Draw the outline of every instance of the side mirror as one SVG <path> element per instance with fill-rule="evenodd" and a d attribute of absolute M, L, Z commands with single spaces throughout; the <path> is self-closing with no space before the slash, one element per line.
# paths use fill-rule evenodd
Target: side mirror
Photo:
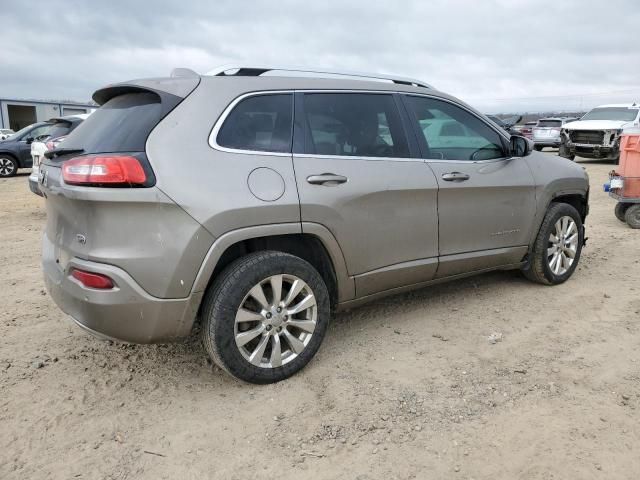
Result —
<path fill-rule="evenodd" d="M 34 138 L 32 137 L 27 137 L 25 140 L 25 141 L 27 144 L 31 144 L 33 142 Z"/>
<path fill-rule="evenodd" d="M 533 149 L 533 142 L 525 137 L 518 135 L 512 135 L 510 138 L 510 152 L 511 156 L 516 157 L 523 157 L 527 156 L 531 154 Z"/>

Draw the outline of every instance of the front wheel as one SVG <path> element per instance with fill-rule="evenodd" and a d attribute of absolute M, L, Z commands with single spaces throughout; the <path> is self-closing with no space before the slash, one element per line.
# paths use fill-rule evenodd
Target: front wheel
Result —
<path fill-rule="evenodd" d="M 614 213 L 616 217 L 616 218 L 622 222 L 626 222 L 625 214 L 627 209 L 629 208 L 630 204 L 626 203 L 619 202 L 615 204 Z"/>
<path fill-rule="evenodd" d="M 529 261 L 523 272 L 527 278 L 538 283 L 553 285 L 563 283 L 572 275 L 578 264 L 584 240 L 583 226 L 580 215 L 573 206 L 563 203 L 554 203 L 548 210 L 543 221 L 533 247 Z"/>
<path fill-rule="evenodd" d="M 541 151 L 544 149 L 542 148 L 544 147 L 535 145 L 534 148 L 537 151 Z"/>
<path fill-rule="evenodd" d="M 262 384 L 280 381 L 296 373 L 308 363 L 318 350 L 327 330 L 330 314 L 329 294 L 323 279 L 314 267 L 300 258 L 283 252 L 266 251 L 250 254 L 235 261 L 224 270 L 206 294 L 202 315 L 203 321 L 203 343 L 212 360 L 219 366 L 235 377 L 248 382 Z"/>
<path fill-rule="evenodd" d="M 0 177 L 5 177 L 5 178 L 14 176 L 17 173 L 18 167 L 17 161 L 11 157 L 7 156 L 0 156 Z"/>
<path fill-rule="evenodd" d="M 634 229 L 640 229 L 640 204 L 635 204 L 628 207 L 625 213 L 625 220 L 630 227 Z"/>

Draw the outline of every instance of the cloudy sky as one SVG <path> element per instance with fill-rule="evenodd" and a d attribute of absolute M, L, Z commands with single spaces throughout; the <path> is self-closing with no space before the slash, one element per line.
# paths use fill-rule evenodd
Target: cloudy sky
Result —
<path fill-rule="evenodd" d="M 0 97 L 88 100 L 92 92 L 101 85 L 133 78 L 168 75 L 173 67 L 188 67 L 203 73 L 218 65 L 234 63 L 315 66 L 388 73 L 419 78 L 488 112 L 539 111 L 550 109 L 578 109 L 609 102 L 640 101 L 640 0 L 482 0 L 369 1 L 329 0 L 318 2 L 285 0 L 245 1 L 224 0 L 164 1 L 111 0 L 103 2 L 71 0 L 55 5 L 50 2 L 2 0 L 0 7 Z"/>

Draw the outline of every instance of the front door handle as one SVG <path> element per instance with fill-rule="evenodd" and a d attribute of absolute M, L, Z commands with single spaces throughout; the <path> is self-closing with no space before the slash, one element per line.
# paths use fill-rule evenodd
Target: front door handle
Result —
<path fill-rule="evenodd" d="M 468 180 L 470 177 L 470 175 L 460 172 L 449 172 L 451 173 L 446 173 L 442 175 L 442 179 L 446 181 L 453 181 L 460 182 Z"/>
<path fill-rule="evenodd" d="M 348 178 L 343 176 L 330 173 L 322 173 L 324 174 L 313 175 L 307 176 L 307 182 L 313 185 L 334 185 L 341 184 L 347 182 Z"/>

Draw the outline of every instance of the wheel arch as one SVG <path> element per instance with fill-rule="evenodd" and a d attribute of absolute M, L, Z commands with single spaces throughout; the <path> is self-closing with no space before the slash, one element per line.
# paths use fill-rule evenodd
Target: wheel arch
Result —
<path fill-rule="evenodd" d="M 207 253 L 194 282 L 192 293 L 204 292 L 219 273 L 234 260 L 244 255 L 258 251 L 270 250 L 279 251 L 297 256 L 307 261 L 315 267 L 326 282 L 333 309 L 339 303 L 353 299 L 355 295 L 354 281 L 348 276 L 344 258 L 335 238 L 322 224 L 298 223 L 265 225 L 240 229 L 229 232 L 217 238 Z"/>
<path fill-rule="evenodd" d="M 13 159 L 20 165 L 21 161 L 20 163 L 18 156 L 14 153 L 10 151 L 2 150 L 0 150 L 0 156 L 4 156 L 9 157 Z"/>
<path fill-rule="evenodd" d="M 529 254 L 531 252 L 545 216 L 553 204 L 560 203 L 565 203 L 574 207 L 580 215 L 582 222 L 584 223 L 589 212 L 588 200 L 589 196 L 589 190 L 584 191 L 574 190 L 568 190 L 566 191 L 560 191 L 551 196 L 543 209 L 538 216 L 535 227 L 532 231 L 532 236 L 529 243 Z"/>

